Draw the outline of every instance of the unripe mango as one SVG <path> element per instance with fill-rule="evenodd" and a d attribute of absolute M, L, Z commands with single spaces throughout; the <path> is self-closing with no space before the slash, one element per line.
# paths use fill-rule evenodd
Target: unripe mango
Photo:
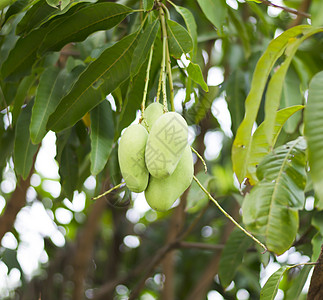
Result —
<path fill-rule="evenodd" d="M 131 125 L 125 130 L 120 139 L 118 151 L 118 158 L 121 172 L 127 186 L 130 190 L 137 193 L 141 192 L 145 190 L 147 186 L 149 177 L 149 173 L 146 167 L 145 162 L 145 150 L 146 144 L 148 137 L 148 133 L 146 129 L 139 124 L 134 124 L 136 125 Z"/>
<path fill-rule="evenodd" d="M 152 127 L 152 126 L 159 117 L 163 115 L 163 105 L 157 102 L 154 102 L 147 106 L 147 107 L 144 111 L 143 120 L 141 124 L 146 128 L 148 132 L 149 132 Z"/>
<path fill-rule="evenodd" d="M 179 161 L 188 142 L 188 127 L 184 118 L 179 114 L 175 112 L 167 112 L 158 118 L 153 125 L 150 131 L 146 146 L 145 157 L 146 165 L 148 170 L 151 175 L 157 178 L 165 178 L 173 173 Z"/>
<path fill-rule="evenodd" d="M 184 150 L 184 152 L 173 174 L 165 178 L 160 179 L 150 176 L 149 184 L 145 192 L 146 200 L 150 207 L 158 211 L 165 211 L 171 208 L 171 207 L 178 197 L 188 188 L 192 181 L 193 175 L 193 162 L 192 153 L 189 145 L 187 145 Z"/>

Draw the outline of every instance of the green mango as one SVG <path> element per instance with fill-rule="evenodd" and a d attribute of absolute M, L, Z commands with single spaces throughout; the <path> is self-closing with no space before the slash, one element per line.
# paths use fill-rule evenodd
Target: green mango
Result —
<path fill-rule="evenodd" d="M 194 172 L 192 152 L 189 145 L 187 145 L 184 150 L 184 152 L 173 174 L 165 178 L 160 179 L 150 176 L 149 183 L 145 193 L 146 200 L 150 207 L 158 211 L 166 211 L 171 208 L 171 207 L 176 200 L 190 185 L 192 181 Z"/>
<path fill-rule="evenodd" d="M 153 125 L 150 131 L 146 146 L 145 157 L 146 165 L 148 170 L 151 175 L 157 178 L 165 178 L 173 173 L 179 161 L 188 142 L 188 127 L 184 118 L 179 114 L 175 112 L 167 112 L 158 118 Z"/>
<path fill-rule="evenodd" d="M 163 105 L 157 102 L 154 102 L 147 106 L 148 107 L 144 110 L 143 119 L 141 123 L 147 130 L 149 132 L 156 120 L 164 113 L 163 106 Z"/>
<path fill-rule="evenodd" d="M 139 124 L 134 124 L 136 125 L 131 125 L 125 130 L 120 139 L 118 151 L 118 158 L 121 172 L 127 186 L 131 191 L 138 193 L 144 191 L 148 185 L 149 173 L 146 167 L 145 162 L 145 150 L 146 144 L 148 137 L 148 133 L 146 129 Z"/>

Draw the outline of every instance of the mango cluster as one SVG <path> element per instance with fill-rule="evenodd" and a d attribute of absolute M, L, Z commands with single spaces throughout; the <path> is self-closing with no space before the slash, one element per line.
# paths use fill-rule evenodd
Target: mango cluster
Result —
<path fill-rule="evenodd" d="M 165 211 L 171 208 L 176 199 L 188 188 L 192 181 L 193 177 L 193 162 L 192 153 L 187 141 L 188 139 L 188 128 L 185 119 L 179 114 L 175 112 L 168 112 L 164 113 L 162 104 L 157 103 L 153 103 L 148 106 L 144 112 L 142 122 L 139 124 L 130 125 L 124 132 L 120 139 L 119 145 L 118 156 L 121 172 L 127 186 L 130 190 L 137 193 L 145 191 L 145 196 L 150 207 L 158 211 Z"/>

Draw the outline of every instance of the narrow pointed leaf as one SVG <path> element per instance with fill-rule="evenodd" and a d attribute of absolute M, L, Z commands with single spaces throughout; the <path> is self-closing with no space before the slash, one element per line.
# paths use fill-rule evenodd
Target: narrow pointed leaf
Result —
<path fill-rule="evenodd" d="M 33 162 L 33 157 L 37 150 L 38 146 L 33 144 L 32 144 L 29 133 L 29 128 L 31 116 L 33 101 L 31 101 L 22 111 L 17 121 L 16 128 L 16 132 L 14 146 L 14 160 L 15 170 L 17 174 L 22 176 L 24 180 L 27 178 L 31 169 Z"/>
<path fill-rule="evenodd" d="M 205 92 L 208 92 L 208 87 L 205 81 L 204 80 L 202 72 L 200 66 L 197 64 L 190 62 L 187 68 L 187 72 L 190 78 L 194 81 L 200 85 Z"/>
<path fill-rule="evenodd" d="M 167 20 L 167 29 L 169 41 L 169 50 L 171 55 L 176 58 L 179 59 L 183 53 L 184 54 L 189 53 L 193 48 L 193 42 L 191 37 L 187 30 L 182 26 L 176 22 L 171 20 Z"/>
<path fill-rule="evenodd" d="M 50 29 L 42 43 L 39 50 L 41 54 L 47 51 L 59 51 L 65 44 L 72 42 L 79 42 L 84 40 L 92 33 L 101 30 L 107 30 L 119 24 L 128 14 L 132 12 L 132 9 L 117 3 L 105 2 L 95 3 L 85 7 L 77 11 L 73 14 L 56 25 L 50 26 Z"/>
<path fill-rule="evenodd" d="M 254 133 L 250 148 L 250 158 L 248 162 L 246 178 L 247 177 L 252 186 L 258 182 L 256 174 L 257 167 L 261 161 L 270 151 L 271 147 L 268 142 L 264 130 L 264 123 L 262 123 L 256 130 Z M 274 145 L 283 126 L 288 119 L 294 114 L 305 107 L 301 105 L 297 105 L 295 106 L 289 107 L 278 111 L 276 117 L 275 125 L 272 140 Z"/>
<path fill-rule="evenodd" d="M 138 42 L 138 44 L 135 50 L 133 55 L 133 59 L 131 65 L 131 76 L 133 76 L 137 74 L 139 70 L 142 65 L 146 60 L 150 50 L 156 38 L 157 33 L 159 28 L 159 21 L 157 18 L 153 23 L 147 26 L 140 38 Z"/>
<path fill-rule="evenodd" d="M 269 82 L 268 87 L 266 92 L 265 107 L 265 124 L 264 122 L 266 136 L 269 144 L 272 146 L 272 140 L 275 123 L 276 114 L 280 104 L 280 100 L 285 79 L 286 74 L 290 64 L 296 52 L 300 45 L 304 40 L 310 36 L 323 30 L 323 29 L 315 29 L 310 30 L 300 37 L 293 38 L 289 39 L 285 52 L 286 58 L 272 77 Z"/>
<path fill-rule="evenodd" d="M 219 275 L 222 287 L 228 287 L 235 275 L 238 268 L 242 262 L 243 257 L 246 251 L 252 244 L 252 240 L 247 236 L 240 230 L 234 230 L 230 235 L 228 239 L 222 252 L 219 267 Z"/>
<path fill-rule="evenodd" d="M 323 166 L 323 117 L 322 119 L 323 111 L 323 72 L 318 72 L 313 78 L 310 83 L 309 87 L 309 91 L 307 104 L 305 108 L 304 114 L 304 118 L 305 134 L 308 144 L 308 155 L 311 177 L 313 182 L 315 193 L 319 197 L 320 201 L 323 201 L 323 192 L 322 188 L 323 180 L 323 172 L 322 174 Z"/>
<path fill-rule="evenodd" d="M 8 80 L 12 81 L 17 80 L 30 73 L 32 65 L 37 61 L 37 52 L 38 48 L 42 41 L 47 31 L 45 27 L 31 32 L 27 36 L 19 38 L 15 46 L 10 52 L 8 58 L 4 62 L 1 68 L 2 77 Z"/>
<path fill-rule="evenodd" d="M 130 76 L 129 66 L 131 63 L 132 55 L 137 43 L 138 33 L 135 33 L 124 38 L 114 45 L 103 52 L 98 59 L 91 63 L 81 75 L 68 94 L 62 99 L 54 113 L 50 116 L 47 127 L 52 130 L 56 131 L 60 131 L 73 125 L 82 118 L 85 113 L 89 111 L 102 101 L 106 96 L 114 90 L 125 80 Z"/>
<path fill-rule="evenodd" d="M 227 15 L 227 9 L 226 2 L 223 0 L 197 0 L 203 12 L 207 18 L 217 29 L 221 28 L 224 22 Z"/>
<path fill-rule="evenodd" d="M 92 175 L 97 175 L 103 169 L 107 162 L 109 156 L 111 152 L 113 143 L 114 135 L 114 131 L 113 114 L 110 103 L 107 101 L 103 101 L 91 111 L 90 116 L 91 114 L 91 171 Z"/>
<path fill-rule="evenodd" d="M 277 148 L 263 159 L 257 170 L 257 176 L 260 181 L 245 198 L 242 206 L 243 214 L 243 221 L 249 230 L 263 240 L 269 250 L 279 255 L 283 253 L 290 248 L 296 236 L 298 228 L 298 209 L 303 208 L 305 199 L 304 191 L 306 183 L 306 170 L 305 172 L 306 160 L 305 154 L 306 146 L 304 138 L 299 138 L 287 144 Z"/>
<path fill-rule="evenodd" d="M 260 300 L 274 300 L 276 295 L 277 294 L 280 282 L 283 277 L 285 272 L 286 272 L 287 268 L 285 265 L 284 267 L 282 267 L 272 274 L 262 289 L 260 295 Z"/>
<path fill-rule="evenodd" d="M 143 6 L 145 11 L 148 11 L 152 9 L 154 4 L 154 0 L 143 0 Z"/>
<path fill-rule="evenodd" d="M 286 31 L 275 39 L 271 41 L 269 45 L 257 64 L 254 72 L 250 91 L 245 102 L 245 115 L 243 120 L 238 129 L 232 148 L 232 157 L 233 169 L 236 174 L 240 183 L 244 180 L 247 170 L 248 161 L 250 158 L 250 146 L 252 139 L 252 129 L 257 116 L 262 97 L 268 77 L 275 63 L 286 48 L 290 39 L 296 37 L 312 27 L 307 25 L 299 25 L 301 26 L 296 26 Z"/>

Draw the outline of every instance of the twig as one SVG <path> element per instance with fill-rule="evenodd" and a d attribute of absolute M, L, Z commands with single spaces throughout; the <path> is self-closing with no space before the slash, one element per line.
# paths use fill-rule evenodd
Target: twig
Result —
<path fill-rule="evenodd" d="M 201 161 L 204 167 L 205 173 L 207 173 L 207 167 L 205 161 L 201 155 L 196 151 L 198 150 L 195 150 L 191 145 L 191 149 L 197 156 Z"/>
<path fill-rule="evenodd" d="M 102 194 L 99 195 L 95 197 L 92 197 L 92 200 L 96 200 L 108 194 L 122 186 L 122 185 L 126 183 L 124 182 L 122 182 L 117 185 L 113 187 L 107 191 Z"/>
<path fill-rule="evenodd" d="M 224 247 L 224 245 L 216 245 L 204 243 L 190 242 L 179 242 L 178 244 L 178 248 L 187 248 L 191 249 L 194 248 L 206 250 L 213 250 L 211 251 L 218 250 L 222 250 Z"/>
<path fill-rule="evenodd" d="M 199 186 L 203 191 L 209 198 L 218 208 L 225 216 L 229 219 L 241 230 L 248 236 L 252 239 L 265 250 L 266 253 L 268 250 L 266 246 L 262 243 L 255 237 L 245 229 L 226 212 L 220 205 L 204 187 L 197 178 L 196 176 L 193 176 L 194 179 Z"/>
<path fill-rule="evenodd" d="M 287 12 L 297 15 L 302 16 L 307 18 L 311 18 L 311 15 L 305 12 L 300 11 L 290 8 L 278 5 L 266 0 L 260 0 L 262 3 L 268 6 L 270 6 L 281 9 Z"/>

